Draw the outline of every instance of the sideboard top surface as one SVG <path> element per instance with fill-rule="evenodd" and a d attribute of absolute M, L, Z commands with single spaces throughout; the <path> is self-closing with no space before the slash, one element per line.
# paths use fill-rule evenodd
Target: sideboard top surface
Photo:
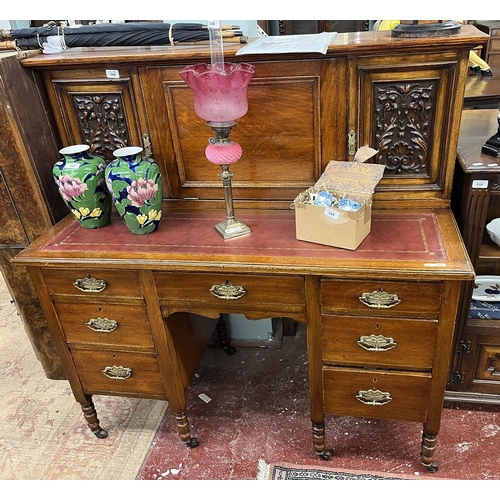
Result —
<path fill-rule="evenodd" d="M 247 44 L 224 44 L 224 56 L 232 60 L 244 60 L 248 62 L 273 59 L 301 59 L 305 57 L 309 59 L 329 57 L 382 54 L 414 51 L 426 52 L 472 48 L 486 42 L 490 37 L 471 25 L 463 25 L 459 34 L 448 36 L 439 36 L 424 38 L 393 38 L 389 31 L 380 31 L 337 33 L 330 45 L 327 54 L 312 53 L 262 54 L 236 56 L 237 51 Z M 85 65 L 90 66 L 97 66 L 111 62 L 121 65 L 141 66 L 161 62 L 205 62 L 210 59 L 210 45 L 162 45 L 157 46 L 123 47 L 95 47 L 71 48 L 57 54 L 43 54 L 22 59 L 22 65 L 40 69 L 47 68 Z"/>

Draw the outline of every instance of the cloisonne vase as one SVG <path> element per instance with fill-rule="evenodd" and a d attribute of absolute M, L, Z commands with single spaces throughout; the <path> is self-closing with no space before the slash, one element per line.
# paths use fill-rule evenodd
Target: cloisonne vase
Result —
<path fill-rule="evenodd" d="M 134 234 L 148 234 L 158 229 L 162 212 L 162 182 L 161 173 L 158 165 L 153 158 L 143 158 L 141 154 L 143 150 L 141 147 L 126 147 L 114 151 L 113 155 L 117 158 L 108 164 L 105 171 L 106 183 L 118 213 L 129 230 Z"/>
<path fill-rule="evenodd" d="M 111 212 L 111 198 L 107 189 L 104 175 L 106 164 L 103 158 L 87 153 L 90 148 L 86 143 L 65 147 L 58 152 L 64 157 L 53 166 L 53 177 L 58 187 L 60 195 L 71 212 L 83 228 L 100 228 L 109 223 Z"/>

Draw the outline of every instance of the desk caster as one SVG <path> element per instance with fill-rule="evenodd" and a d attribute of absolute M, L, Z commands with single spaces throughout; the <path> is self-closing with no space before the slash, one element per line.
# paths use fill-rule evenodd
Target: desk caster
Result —
<path fill-rule="evenodd" d="M 185 444 L 190 448 L 196 448 L 199 444 L 199 442 L 198 438 L 191 437 Z"/>
<path fill-rule="evenodd" d="M 221 345 L 221 346 L 225 353 L 232 356 L 233 355 L 236 353 L 236 349 L 233 347 L 229 345 L 225 346 Z"/>
<path fill-rule="evenodd" d="M 108 432 L 105 430 L 101 428 L 99 430 L 95 431 L 94 432 L 97 438 L 102 439 L 108 437 Z"/>
<path fill-rule="evenodd" d="M 436 462 L 432 462 L 431 464 L 423 464 L 427 471 L 433 473 L 437 472 L 438 470 L 438 466 Z"/>

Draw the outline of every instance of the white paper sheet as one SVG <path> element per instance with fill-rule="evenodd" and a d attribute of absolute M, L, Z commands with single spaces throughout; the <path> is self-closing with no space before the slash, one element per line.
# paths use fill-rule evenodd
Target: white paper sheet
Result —
<path fill-rule="evenodd" d="M 297 53 L 318 52 L 326 55 L 329 45 L 337 34 L 336 32 L 324 32 L 317 34 L 291 35 L 277 36 L 268 36 L 260 38 L 250 43 L 239 50 L 235 55 L 262 54 Z"/>

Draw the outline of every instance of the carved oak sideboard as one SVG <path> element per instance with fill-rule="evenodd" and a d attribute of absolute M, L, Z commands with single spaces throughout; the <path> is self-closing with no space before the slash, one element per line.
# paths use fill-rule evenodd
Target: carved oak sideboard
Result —
<path fill-rule="evenodd" d="M 61 54 L 31 58 L 22 63 L 42 72 L 63 144 L 87 142 L 93 151 L 111 159 L 113 149 L 128 145 L 149 144 L 164 176 L 164 218 L 158 231 L 144 237 L 132 236 L 117 217 L 101 230 L 82 230 L 70 215 L 13 260 L 29 267 L 73 392 L 95 434 L 105 437 L 91 400 L 94 393 L 167 399 L 176 418 L 181 441 L 192 447 L 199 443 L 190 435 L 185 392 L 211 331 L 202 318 L 214 321 L 220 313 L 244 313 L 250 320 L 281 315 L 306 324 L 314 451 L 328 460 L 324 423 L 325 413 L 423 422 L 422 462 L 431 472 L 437 469 L 433 456 L 439 427 L 461 284 L 475 275 L 449 206 L 469 51 L 487 38 L 472 26 L 463 26 L 460 34 L 436 39 L 391 39 L 389 32 L 338 34 L 325 54 L 254 55 L 244 58 L 257 68 L 248 90 L 249 112 L 234 126 L 233 139 L 243 146 L 243 157 L 235 166 L 233 190 L 237 215 L 251 227 L 251 234 L 224 242 L 212 228 L 225 209 L 217 169 L 204 158 L 208 126 L 194 114 L 192 93 L 178 75 L 183 66 L 210 59 L 206 47 L 69 50 Z M 296 240 L 291 200 L 317 180 L 330 160 L 352 159 L 358 146 L 367 144 L 378 150 L 375 161 L 387 166 L 374 196 L 372 232 L 355 252 Z M 118 327 L 99 336 L 84 324 L 102 317 L 115 320 Z M 209 290 L 241 287 L 247 292 L 235 301 Z M 103 284 L 101 293 L 89 293 L 75 285 L 87 280 Z M 238 62 L 237 47 L 228 46 L 224 58 Z M 134 310 L 130 323 L 126 312 Z M 105 75 L 112 68 L 113 79 Z"/>

